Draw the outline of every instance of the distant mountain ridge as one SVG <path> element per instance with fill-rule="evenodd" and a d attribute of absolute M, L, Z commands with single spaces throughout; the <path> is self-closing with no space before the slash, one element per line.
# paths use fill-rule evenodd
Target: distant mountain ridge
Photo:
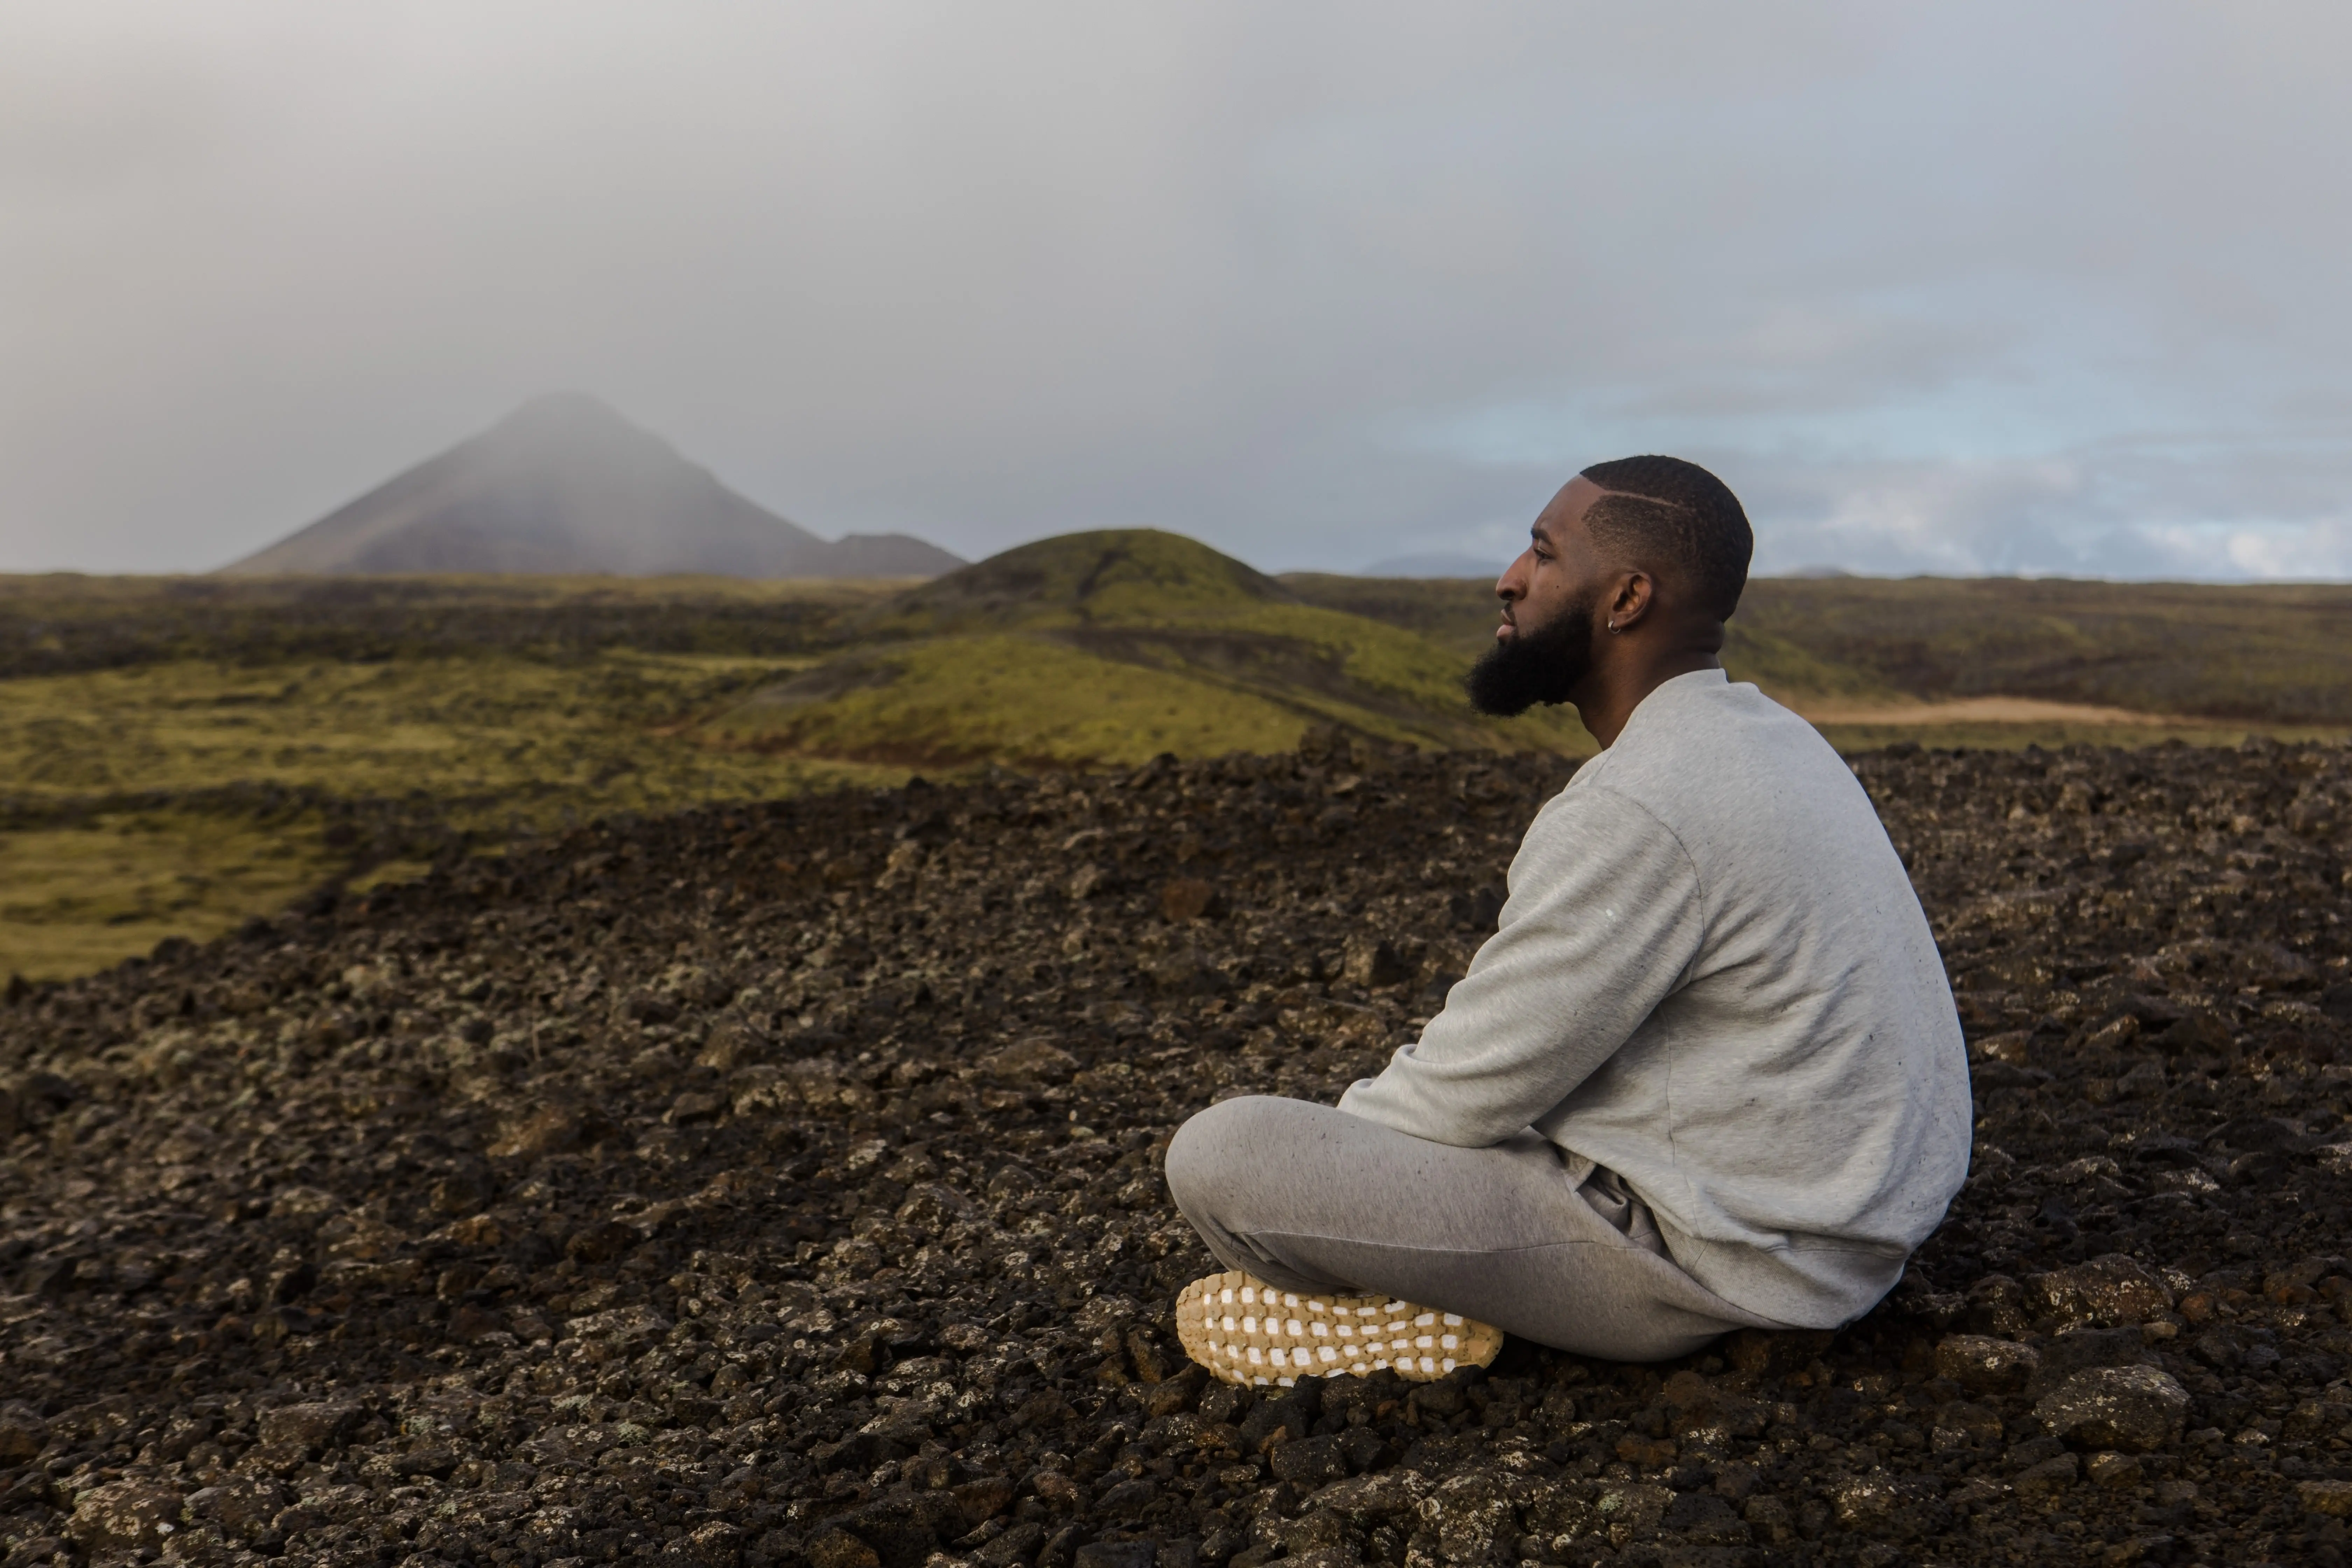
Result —
<path fill-rule="evenodd" d="M 480 435 L 416 466 L 301 530 L 220 570 L 226 574 L 711 574 L 757 578 L 929 577 L 962 566 L 961 558 L 907 534 L 852 535 L 829 542 L 758 506 L 595 398 L 566 393 L 534 399 Z"/>
<path fill-rule="evenodd" d="M 1373 578 L 1433 579 L 1474 579 L 1492 582 L 1510 565 L 1510 557 L 1486 558 L 1454 551 L 1410 554 L 1384 559 L 1362 569 L 1354 575 Z"/>

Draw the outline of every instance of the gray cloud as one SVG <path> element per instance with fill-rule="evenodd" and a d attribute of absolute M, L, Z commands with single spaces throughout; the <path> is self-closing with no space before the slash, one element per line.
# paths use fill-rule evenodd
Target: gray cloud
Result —
<path fill-rule="evenodd" d="M 0 4 L 0 567 L 204 568 L 265 542 L 549 388 L 593 390 L 756 499 L 822 531 L 912 530 L 971 555 L 1071 527 L 1144 523 L 1189 531 L 1266 566 L 1349 567 L 1416 549 L 1502 552 L 1574 467 L 1630 450 L 1681 450 L 1724 472 L 1759 521 L 1760 566 L 2230 575 L 2352 575 L 2352 301 L 2336 277 L 2352 247 L 2352 106 L 2330 74 L 2352 41 L 2352 13 L 2311 0 L 2226 10 L 2174 0 L 1931 9 L 1850 4 L 1172 6 L 423 4 L 362 13 L 282 4 Z"/>

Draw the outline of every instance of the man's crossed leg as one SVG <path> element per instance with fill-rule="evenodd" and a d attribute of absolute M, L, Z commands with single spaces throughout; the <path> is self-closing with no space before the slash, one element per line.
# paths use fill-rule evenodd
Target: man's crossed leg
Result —
<path fill-rule="evenodd" d="M 1329 1107 L 1281 1098 L 1248 1097 L 1225 1101 L 1187 1121 L 1168 1149 L 1166 1176 L 1178 1206 L 1223 1263 L 1288 1291 L 1323 1295 L 1382 1294 L 1473 1318 L 1547 1345 L 1611 1360 L 1654 1361 L 1679 1357 L 1738 1327 L 1783 1328 L 1717 1297 L 1667 1258 L 1648 1209 L 1605 1173 L 1578 1185 L 1559 1149 L 1530 1131 L 1490 1148 L 1465 1149 L 1419 1139 Z"/>

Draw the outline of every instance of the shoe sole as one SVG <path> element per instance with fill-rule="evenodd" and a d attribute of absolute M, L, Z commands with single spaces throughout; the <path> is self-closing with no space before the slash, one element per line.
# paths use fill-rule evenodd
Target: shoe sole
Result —
<path fill-rule="evenodd" d="M 1189 1356 L 1222 1381 L 1239 1385 L 1293 1386 L 1299 1378 L 1391 1370 L 1408 1381 L 1431 1382 L 1465 1365 L 1488 1365 L 1502 1348 L 1503 1332 L 1492 1326 L 1388 1298 L 1318 1296 L 1283 1291 L 1238 1270 L 1196 1279 L 1179 1294 L 1176 1311 L 1179 1339 Z"/>

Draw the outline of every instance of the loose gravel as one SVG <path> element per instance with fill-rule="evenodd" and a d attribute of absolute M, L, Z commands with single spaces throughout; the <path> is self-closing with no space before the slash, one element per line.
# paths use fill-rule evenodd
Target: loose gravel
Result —
<path fill-rule="evenodd" d="M 1507 1564 L 2341 1563 L 2352 1499 L 2352 1265 L 2343 1254 L 2352 1168 L 2346 852 L 2352 755 L 2342 748 L 1874 753 L 1855 762 L 1928 906 L 1970 1038 L 1979 1115 L 1970 1184 L 1892 1299 L 1840 1334 L 1738 1336 L 1681 1363 L 1625 1367 L 1509 1342 L 1492 1368 L 1409 1385 L 1384 1373 L 1254 1393 L 1207 1380 L 1177 1348 L 1175 1292 L 1213 1265 L 1168 1203 L 1158 1161 L 1185 1115 L 1234 1092 L 1332 1097 L 1433 1013 L 1493 918 L 1511 847 L 1565 766 L 1546 759 L 1377 754 L 1325 734 L 1299 754 L 805 799 L 594 826 L 132 963 L 83 982 L 8 989 L 0 1033 L 0 1546 L 5 1561 L 563 1564 L 636 1560 L 827 1568 L 1507 1568 Z"/>

